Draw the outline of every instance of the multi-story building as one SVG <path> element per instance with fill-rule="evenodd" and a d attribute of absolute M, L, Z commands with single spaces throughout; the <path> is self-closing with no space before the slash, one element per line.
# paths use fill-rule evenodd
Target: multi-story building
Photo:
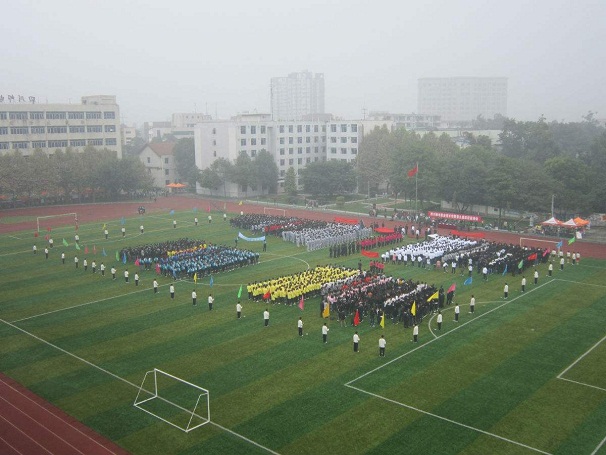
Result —
<path fill-rule="evenodd" d="M 446 127 L 447 125 L 441 121 L 441 117 L 437 115 L 433 115 L 417 114 L 413 113 L 409 114 L 394 114 L 386 112 L 372 111 L 363 121 L 365 129 L 365 134 L 370 133 L 375 126 L 385 126 L 392 131 L 399 128 L 404 128 L 410 131 L 423 130 L 433 130 Z"/>
<path fill-rule="evenodd" d="M 118 158 L 122 158 L 122 147 L 119 106 L 117 105 L 115 96 L 83 96 L 80 104 L 52 104 L 18 103 L 0 104 L 0 153 L 6 153 L 11 150 L 19 150 L 25 155 L 29 155 L 37 148 L 51 155 L 55 150 L 69 148 L 81 150 L 88 146 L 116 151 Z"/>
<path fill-rule="evenodd" d="M 480 115 L 486 118 L 494 118 L 495 114 L 507 115 L 507 78 L 502 77 L 494 78 L 470 77 L 454 77 L 452 78 L 422 78 L 418 80 L 418 111 L 428 115 L 440 116 L 442 120 L 451 123 L 463 123 L 470 122 Z"/>
<path fill-rule="evenodd" d="M 176 170 L 174 155 L 175 142 L 157 142 L 146 144 L 139 153 L 139 158 L 146 168 L 149 174 L 153 177 L 154 187 L 164 189 L 169 183 L 179 183 L 179 176 Z"/>
<path fill-rule="evenodd" d="M 122 144 L 123 146 L 127 145 L 131 145 L 134 140 L 137 136 L 137 130 L 135 126 L 128 126 L 122 123 L 121 128 L 121 132 Z"/>
<path fill-rule="evenodd" d="M 273 121 L 270 114 L 256 114 L 252 115 L 240 115 L 228 120 L 200 122 L 196 127 L 195 136 L 195 152 L 196 166 L 201 169 L 208 168 L 216 159 L 223 158 L 233 163 L 242 151 L 254 159 L 261 150 L 265 150 L 273 156 L 279 171 L 280 179 L 279 185 L 283 186 L 283 179 L 289 167 L 293 167 L 297 175 L 309 163 L 328 160 L 355 161 L 363 133 L 361 122 L 357 121 Z M 224 190 L 225 195 L 235 197 L 245 193 L 251 195 L 252 193 L 234 184 L 227 184 Z M 204 188 L 198 187 L 199 194 L 205 192 Z"/>
<path fill-rule="evenodd" d="M 172 116 L 172 121 L 152 122 L 146 122 L 144 125 L 144 135 L 145 139 L 151 142 L 153 140 L 163 140 L 167 136 L 173 136 L 176 140 L 183 138 L 194 136 L 194 128 L 197 123 L 203 121 L 212 120 L 211 116 L 207 114 L 197 113 L 174 113 Z"/>
<path fill-rule="evenodd" d="M 285 77 L 275 77 L 271 79 L 271 109 L 272 119 L 276 121 L 300 121 L 307 115 L 320 114 L 324 114 L 325 110 L 324 79 L 324 75 L 321 73 L 314 74 L 308 71 L 304 71 L 297 73 L 292 73 Z"/>

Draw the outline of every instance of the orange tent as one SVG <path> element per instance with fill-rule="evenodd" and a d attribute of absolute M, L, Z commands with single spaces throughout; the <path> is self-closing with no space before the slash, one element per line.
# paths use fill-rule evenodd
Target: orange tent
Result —
<path fill-rule="evenodd" d="M 578 225 L 576 226 L 585 226 L 589 224 L 590 222 L 579 217 L 575 217 L 573 221 Z"/>

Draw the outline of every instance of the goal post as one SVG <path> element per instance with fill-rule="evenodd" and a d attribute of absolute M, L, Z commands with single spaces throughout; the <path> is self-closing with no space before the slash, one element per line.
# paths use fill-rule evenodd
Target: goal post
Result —
<path fill-rule="evenodd" d="M 264 214 L 269 215 L 276 215 L 284 217 L 286 217 L 286 209 L 277 208 L 271 207 L 263 207 L 264 213 Z"/>
<path fill-rule="evenodd" d="M 77 224 L 78 219 L 76 211 L 71 213 L 60 214 L 54 215 L 40 216 L 36 218 L 37 230 L 39 232 L 48 228 L 52 228 L 53 220 L 58 222 L 55 224 L 65 225 L 72 221 L 75 224 Z"/>
<path fill-rule="evenodd" d="M 210 422 L 210 414 L 209 391 L 203 388 L 161 370 L 156 368 L 146 372 L 134 402 L 134 406 L 166 423 L 187 433 Z"/>

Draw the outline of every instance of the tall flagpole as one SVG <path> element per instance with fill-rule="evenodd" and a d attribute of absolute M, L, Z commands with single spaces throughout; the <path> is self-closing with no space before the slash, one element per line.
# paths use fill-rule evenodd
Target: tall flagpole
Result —
<path fill-rule="evenodd" d="M 417 173 L 416 171 L 415 176 L 415 215 L 417 215 L 418 214 L 417 209 L 418 191 L 418 161 L 416 164 Z"/>

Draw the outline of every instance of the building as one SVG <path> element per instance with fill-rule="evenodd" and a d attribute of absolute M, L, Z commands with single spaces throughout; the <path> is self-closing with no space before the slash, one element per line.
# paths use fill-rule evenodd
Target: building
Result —
<path fill-rule="evenodd" d="M 172 123 L 167 121 L 162 121 L 160 122 L 145 122 L 143 127 L 144 139 L 150 142 L 155 141 L 162 141 L 166 135 L 172 135 Z"/>
<path fill-rule="evenodd" d="M 122 123 L 121 128 L 121 134 L 122 146 L 131 145 L 134 140 L 137 136 L 137 131 L 135 126 L 128 126 Z"/>
<path fill-rule="evenodd" d="M 365 134 L 369 134 L 376 126 L 380 128 L 384 126 L 391 131 L 401 128 L 411 131 L 424 130 L 434 130 L 448 126 L 442 121 L 440 116 L 436 115 L 414 114 L 416 113 L 406 114 L 394 114 L 386 112 L 376 111 L 371 111 L 367 118 L 362 121 L 364 126 Z"/>
<path fill-rule="evenodd" d="M 201 122 L 195 127 L 195 152 L 196 166 L 200 169 L 208 168 L 216 159 L 223 158 L 233 163 L 242 151 L 254 159 L 260 150 L 265 150 L 273 156 L 279 171 L 280 178 L 279 185 L 283 187 L 283 179 L 289 167 L 294 167 L 297 177 L 307 164 L 318 161 L 335 160 L 355 162 L 363 133 L 362 124 L 358 121 L 273 121 L 270 114 L 248 114 L 234 117 L 229 120 L 217 120 Z M 229 183 L 223 190 L 225 196 L 239 197 L 244 194 L 251 195 L 256 193 Z M 197 192 L 202 193 L 208 191 L 198 185 Z"/>
<path fill-rule="evenodd" d="M 39 104 L 34 102 L 8 103 L 0 102 L 0 153 L 6 153 L 11 150 L 19 150 L 25 155 L 30 155 L 36 148 L 49 154 L 53 154 L 55 150 L 70 148 L 81 150 L 88 146 L 116 151 L 118 158 L 122 158 L 122 144 L 119 107 L 114 96 L 101 96 L 85 96 L 81 98 L 81 104 Z"/>
<path fill-rule="evenodd" d="M 138 154 L 139 158 L 146 168 L 149 174 L 153 177 L 154 187 L 165 189 L 167 184 L 174 183 L 180 183 L 178 174 L 176 170 L 174 155 L 173 155 L 175 144 L 174 142 L 157 142 L 155 143 L 149 143 L 144 146 Z"/>
<path fill-rule="evenodd" d="M 193 138 L 195 125 L 200 122 L 213 119 L 210 115 L 198 113 L 173 113 L 171 122 L 152 122 L 144 124 L 144 136 L 148 141 L 157 140 L 162 140 L 167 136 L 173 136 L 176 140 L 189 137 Z"/>
<path fill-rule="evenodd" d="M 324 79 L 324 75 L 321 73 L 314 74 L 308 71 L 303 71 L 298 73 L 292 73 L 285 77 L 275 77 L 271 79 L 271 115 L 273 120 L 278 121 L 298 121 L 303 119 L 305 115 L 324 114 L 325 110 Z"/>
<path fill-rule="evenodd" d="M 507 78 L 502 77 L 494 78 L 470 77 L 455 77 L 451 78 L 422 78 L 418 80 L 418 111 L 428 115 L 440 116 L 442 121 L 453 123 L 469 123 L 480 115 L 486 118 L 494 118 L 495 114 L 507 115 Z"/>

